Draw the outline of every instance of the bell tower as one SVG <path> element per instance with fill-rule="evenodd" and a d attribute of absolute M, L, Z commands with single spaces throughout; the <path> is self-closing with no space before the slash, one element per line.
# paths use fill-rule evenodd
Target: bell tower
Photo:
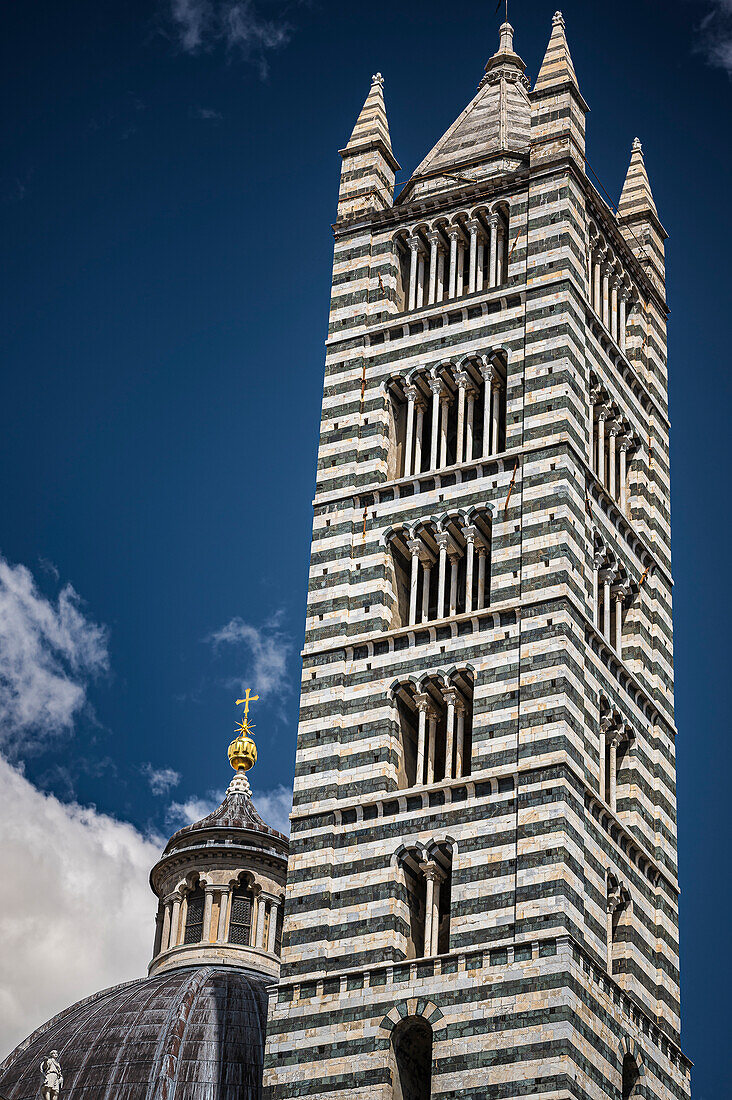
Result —
<path fill-rule="evenodd" d="M 585 173 L 585 104 L 559 11 L 537 79 L 531 85 L 507 22 L 471 101 L 394 198 L 394 170 L 382 78 L 375 79 L 343 156 L 317 476 L 281 977 L 269 1018 L 264 1088 L 270 1100 L 302 1096 L 348 1100 L 482 1100 L 532 1096 L 676 1100 L 689 1096 L 690 1065 L 680 1049 L 680 1033 L 666 340 L 663 232 L 638 142 L 618 212 L 609 207 Z"/>

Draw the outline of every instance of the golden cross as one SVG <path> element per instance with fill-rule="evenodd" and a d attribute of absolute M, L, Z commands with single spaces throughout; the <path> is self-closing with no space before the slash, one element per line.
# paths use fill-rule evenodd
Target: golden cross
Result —
<path fill-rule="evenodd" d="M 251 694 L 251 689 L 247 688 L 246 691 L 246 695 L 244 699 L 239 699 L 236 701 L 236 705 L 245 704 L 244 715 L 245 719 L 247 719 L 250 702 L 258 701 L 260 696 Z"/>

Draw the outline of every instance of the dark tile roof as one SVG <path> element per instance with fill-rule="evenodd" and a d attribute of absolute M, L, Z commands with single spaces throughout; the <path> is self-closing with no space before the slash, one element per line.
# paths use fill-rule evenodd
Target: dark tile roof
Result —
<path fill-rule="evenodd" d="M 38 1100 L 40 1083 L 39 1064 L 52 1048 L 58 1050 L 64 1081 L 60 1100 L 260 1100 L 262 1093 L 262 1068 L 266 1024 L 268 979 L 238 967 L 200 966 L 172 970 L 105 990 L 70 1007 L 37 1030 L 0 1065 L 0 1095 L 9 1100 Z"/>

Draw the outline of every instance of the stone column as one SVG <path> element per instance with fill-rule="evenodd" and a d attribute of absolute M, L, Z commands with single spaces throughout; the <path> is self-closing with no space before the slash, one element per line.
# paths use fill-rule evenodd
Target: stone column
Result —
<path fill-rule="evenodd" d="M 416 309 L 417 279 L 419 245 L 419 239 L 415 236 L 410 236 L 407 241 L 410 251 L 410 269 L 408 299 L 408 307 L 410 311 Z"/>
<path fill-rule="evenodd" d="M 628 516 L 627 481 L 627 457 L 632 445 L 632 441 L 627 438 L 620 440 L 620 505 L 621 511 L 624 515 Z"/>
<path fill-rule="evenodd" d="M 228 938 L 227 929 L 228 911 L 230 902 L 231 890 L 231 885 L 227 885 L 221 890 L 219 917 L 217 933 L 217 942 L 225 942 Z"/>
<path fill-rule="evenodd" d="M 437 728 L 437 716 L 434 710 L 430 709 L 427 716 L 428 726 L 427 776 L 427 785 L 432 784 L 435 779 L 436 734 Z"/>
<path fill-rule="evenodd" d="M 617 750 L 620 738 L 617 732 L 610 738 L 609 745 L 609 773 L 608 782 L 610 799 L 609 802 L 610 807 L 615 813 L 617 804 L 617 794 L 616 790 L 617 778 Z"/>
<path fill-rule="evenodd" d="M 278 898 L 272 897 L 270 901 L 270 912 L 267 951 L 271 954 L 276 954 L 276 945 L 277 923 L 278 919 L 280 902 Z"/>
<path fill-rule="evenodd" d="M 444 300 L 445 277 L 445 250 L 441 245 L 438 249 L 437 284 L 436 302 L 440 303 Z"/>
<path fill-rule="evenodd" d="M 610 306 L 609 289 L 609 285 L 611 265 L 608 261 L 602 264 L 602 312 L 601 316 L 605 327 L 609 329 L 609 310 Z"/>
<path fill-rule="evenodd" d="M 607 483 L 605 465 L 605 429 L 606 421 L 611 417 L 611 411 L 604 407 L 600 412 L 598 422 L 598 468 L 597 472 L 599 480 L 604 487 Z"/>
<path fill-rule="evenodd" d="M 260 950 L 264 950 L 264 941 L 265 911 L 266 895 L 260 892 L 257 898 L 257 915 L 255 939 L 254 946 Z"/>
<path fill-rule="evenodd" d="M 436 298 L 437 276 L 437 259 L 438 247 L 440 236 L 437 231 L 430 231 L 427 235 L 427 239 L 430 245 L 429 278 L 429 286 L 428 303 L 431 305 L 435 304 Z"/>
<path fill-rule="evenodd" d="M 408 625 L 415 625 L 417 621 L 418 576 L 419 563 L 422 550 L 422 542 L 418 539 L 410 539 L 407 544 L 411 557 L 410 597 L 409 612 L 409 621 Z"/>
<path fill-rule="evenodd" d="M 482 364 L 481 371 L 484 382 L 483 438 L 482 457 L 488 457 L 491 453 L 491 408 L 492 384 L 496 376 L 496 370 L 490 365 Z"/>
<path fill-rule="evenodd" d="M 610 632 L 611 614 L 610 599 L 611 587 L 616 575 L 614 570 L 608 568 L 602 571 L 601 578 L 604 586 L 603 597 L 604 604 L 603 611 L 603 634 L 607 641 L 611 642 Z"/>
<path fill-rule="evenodd" d="M 593 263 L 593 287 L 592 289 L 593 307 L 598 315 L 601 316 L 601 252 L 600 248 L 593 250 L 592 265 Z"/>
<path fill-rule="evenodd" d="M 590 466 L 594 473 L 598 475 L 598 451 L 596 445 L 596 425 L 595 406 L 600 406 L 602 401 L 602 389 L 598 386 L 592 388 L 590 392 Z"/>
<path fill-rule="evenodd" d="M 615 591 L 616 610 L 615 631 L 615 648 L 618 656 L 622 658 L 622 638 L 623 616 L 623 610 L 625 602 L 630 593 L 630 589 L 627 583 L 621 583 L 616 586 Z"/>
<path fill-rule="evenodd" d="M 429 709 L 430 699 L 428 695 L 424 694 L 418 694 L 415 698 L 418 711 L 418 737 L 416 767 L 416 778 L 415 785 L 420 786 L 424 784 L 424 769 L 425 761 L 427 713 Z"/>
<path fill-rule="evenodd" d="M 432 945 L 434 909 L 433 909 L 435 877 L 434 873 L 436 869 L 433 863 L 426 863 L 421 865 L 426 881 L 425 918 L 424 957 L 429 957 Z"/>
<path fill-rule="evenodd" d="M 449 396 L 443 392 L 440 402 L 440 448 L 439 467 L 444 468 L 447 464 L 448 423 L 448 415 L 451 402 Z"/>
<path fill-rule="evenodd" d="M 480 234 L 477 245 L 476 283 L 476 291 L 480 292 L 483 288 L 485 257 L 485 249 L 484 236 Z"/>
<path fill-rule="evenodd" d="M 453 688 L 448 688 L 442 691 L 446 706 L 446 731 L 445 754 L 445 771 L 444 778 L 448 780 L 453 778 L 453 763 L 455 728 L 455 711 L 457 699 L 457 691 Z"/>
<path fill-rule="evenodd" d="M 599 607 L 599 579 L 600 571 L 606 556 L 606 550 L 603 548 L 594 552 L 593 557 L 593 621 L 595 626 L 599 629 L 601 629 Z"/>
<path fill-rule="evenodd" d="M 419 392 L 416 386 L 409 384 L 405 386 L 405 395 L 407 399 L 407 412 L 405 442 L 404 465 L 403 477 L 409 477 L 412 473 L 412 462 L 414 431 L 414 417 L 415 405 Z"/>
<path fill-rule="evenodd" d="M 618 343 L 618 295 L 619 279 L 616 273 L 611 282 L 610 319 L 610 329 L 613 339 Z"/>
<path fill-rule="evenodd" d="M 608 482 L 608 491 L 614 500 L 616 496 L 616 452 L 617 440 L 621 430 L 621 426 L 617 423 L 610 424 L 609 436 L 608 471 L 609 475 Z"/>
<path fill-rule="evenodd" d="M 421 614 L 421 619 L 422 623 L 427 623 L 429 615 L 429 601 L 431 573 L 431 561 L 424 558 L 422 562 L 423 568 L 422 603 Z"/>
<path fill-rule="evenodd" d="M 202 938 L 202 942 L 206 943 L 210 943 L 211 923 L 213 897 L 216 887 L 206 884 L 205 886 L 203 923 Z"/>
<path fill-rule="evenodd" d="M 464 738 L 465 716 L 465 708 L 459 699 L 456 705 L 457 720 L 455 766 L 455 778 L 458 779 L 462 777 L 464 772 Z"/>
<path fill-rule="evenodd" d="M 438 586 L 437 619 L 444 619 L 446 587 L 447 555 L 449 539 L 447 532 L 439 532 L 436 536 L 436 541 L 439 551 Z"/>
<path fill-rule="evenodd" d="M 415 403 L 416 415 L 416 422 L 414 434 L 414 463 L 412 473 L 416 474 L 420 474 L 422 469 L 422 447 L 424 424 L 424 415 L 426 406 L 422 400 L 418 399 Z"/>
<path fill-rule="evenodd" d="M 178 945 L 180 932 L 180 918 L 182 898 L 180 894 L 176 891 L 172 896 L 173 903 L 172 908 L 169 949 Z"/>
<path fill-rule="evenodd" d="M 430 380 L 430 388 L 432 395 L 432 416 L 431 435 L 430 470 L 436 470 L 438 465 L 439 415 L 440 417 L 440 402 L 443 391 L 443 383 L 439 380 Z"/>
<path fill-rule="evenodd" d="M 493 213 L 490 218 L 490 238 L 489 261 L 490 273 L 489 284 L 492 288 L 497 286 L 498 276 L 498 232 L 499 216 L 497 213 Z"/>
<path fill-rule="evenodd" d="M 503 225 L 499 224 L 497 243 L 496 286 L 502 285 L 505 280 L 504 265 L 505 237 L 505 231 Z"/>
<path fill-rule="evenodd" d="M 627 330 L 627 311 L 628 293 L 627 288 L 622 287 L 620 292 L 619 301 L 618 340 L 621 351 L 626 353 Z"/>
<path fill-rule="evenodd" d="M 475 391 L 471 384 L 467 391 L 467 407 L 465 437 L 465 451 L 464 462 L 472 462 L 473 458 L 473 437 L 474 429 Z"/>
<path fill-rule="evenodd" d="M 470 613 L 473 609 L 473 581 L 475 540 L 478 533 L 475 527 L 472 526 L 464 528 L 463 532 L 466 542 L 466 573 L 465 596 L 465 611 Z"/>
<path fill-rule="evenodd" d="M 457 430 L 456 455 L 456 463 L 461 464 L 464 460 L 465 434 L 465 405 L 466 391 L 470 384 L 469 376 L 465 372 L 459 371 L 456 376 L 458 387 Z"/>
<path fill-rule="evenodd" d="M 608 740 L 612 723 L 612 717 L 606 714 L 600 721 L 599 727 L 600 733 L 599 785 L 601 799 L 605 802 L 607 793 L 606 760 L 608 749 Z"/>
<path fill-rule="evenodd" d="M 426 274 L 425 253 L 421 248 L 418 255 L 417 280 L 417 308 L 421 308 L 424 304 L 425 298 L 425 278 Z"/>
<path fill-rule="evenodd" d="M 485 598 L 487 553 L 486 548 L 480 544 L 477 549 L 478 555 L 478 581 L 477 608 L 481 609 L 486 606 Z"/>
<path fill-rule="evenodd" d="M 499 427 L 500 399 L 501 385 L 497 375 L 492 384 L 491 415 L 492 444 L 491 451 L 492 454 L 497 454 L 499 450 Z"/>
<path fill-rule="evenodd" d="M 439 908 L 440 888 L 442 877 L 436 867 L 432 900 L 432 911 L 430 956 L 436 956 L 438 951 L 439 927 Z"/>
<path fill-rule="evenodd" d="M 168 950 L 170 944 L 171 926 L 171 919 L 173 903 L 173 897 L 171 895 L 164 900 L 164 910 L 163 925 L 160 946 L 160 952 Z"/>
<path fill-rule="evenodd" d="M 469 293 L 474 293 L 476 289 L 477 261 L 477 238 L 479 230 L 479 223 L 475 218 L 466 223 L 470 234 L 469 274 Z"/>
<path fill-rule="evenodd" d="M 464 241 L 461 238 L 458 242 L 458 263 L 457 268 L 456 291 L 457 297 L 461 297 L 464 292 L 465 247 Z"/>
<path fill-rule="evenodd" d="M 457 591 L 459 556 L 457 553 L 450 556 L 451 567 L 450 580 L 450 608 L 449 613 L 452 617 L 457 614 Z"/>
<path fill-rule="evenodd" d="M 457 262 L 459 230 L 454 227 L 448 230 L 450 245 L 450 256 L 448 286 L 448 295 L 449 299 L 454 299 L 456 295 Z"/>

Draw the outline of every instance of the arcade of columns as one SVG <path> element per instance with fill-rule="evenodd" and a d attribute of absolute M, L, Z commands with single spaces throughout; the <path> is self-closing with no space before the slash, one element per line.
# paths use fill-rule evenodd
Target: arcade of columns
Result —
<path fill-rule="evenodd" d="M 422 224 L 400 235 L 394 242 L 397 249 L 402 240 L 407 247 L 409 258 L 404 290 L 405 309 L 411 310 L 457 298 L 501 285 L 507 276 L 507 260 L 506 251 L 508 227 L 505 212 L 495 208 L 490 211 L 464 212 L 455 216 L 450 223 L 441 222 L 433 226 Z"/>
<path fill-rule="evenodd" d="M 229 942 L 229 929 L 231 898 L 237 887 L 236 881 L 221 885 L 205 882 L 202 875 L 200 880 L 204 886 L 204 903 L 202 943 L 214 942 L 223 944 Z M 278 916 L 282 899 L 255 887 L 251 894 L 255 912 L 251 924 L 251 943 L 247 945 L 274 954 Z M 186 921 L 186 887 L 182 884 L 165 898 L 160 953 L 184 944 Z M 215 941 L 210 941 L 214 896 L 218 894 L 219 910 Z M 269 906 L 269 924 L 267 941 L 265 945 L 265 921 Z"/>

